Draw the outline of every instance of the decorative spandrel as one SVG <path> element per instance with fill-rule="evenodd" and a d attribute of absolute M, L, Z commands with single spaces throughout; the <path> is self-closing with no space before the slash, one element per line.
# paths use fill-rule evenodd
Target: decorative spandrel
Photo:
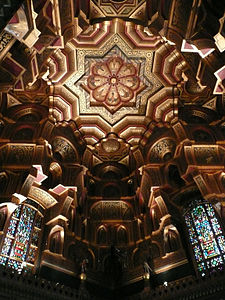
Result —
<path fill-rule="evenodd" d="M 192 202 L 189 207 L 185 214 L 185 221 L 188 228 L 189 236 L 195 258 L 197 264 L 197 268 L 201 275 L 204 276 L 209 273 L 214 269 L 220 268 L 224 265 L 225 261 L 225 239 L 221 227 L 219 223 L 212 205 L 201 200 L 197 200 Z"/>
<path fill-rule="evenodd" d="M 18 206 L 12 214 L 7 231 L 5 237 L 1 251 L 0 264 L 4 265 L 16 270 L 20 274 L 24 268 L 25 271 L 33 269 L 37 253 L 38 240 L 40 236 L 42 217 L 38 210 L 31 206 L 27 205 L 27 202 Z"/>

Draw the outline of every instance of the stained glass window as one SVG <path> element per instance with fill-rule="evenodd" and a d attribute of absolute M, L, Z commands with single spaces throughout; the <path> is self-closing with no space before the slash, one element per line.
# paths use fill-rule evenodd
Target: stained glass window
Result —
<path fill-rule="evenodd" d="M 219 223 L 212 205 L 202 200 L 196 200 L 191 202 L 189 206 L 184 215 L 189 234 L 189 238 L 191 243 L 197 266 L 197 268 L 201 275 L 204 276 L 216 269 L 221 269 L 225 262 L 225 240 L 222 229 Z"/>
<path fill-rule="evenodd" d="M 38 244 L 40 236 L 42 221 L 42 215 L 40 212 L 39 205 L 32 200 L 28 199 L 18 206 L 12 214 L 3 244 L 1 249 L 0 256 L 0 264 L 7 266 L 15 270 L 19 273 L 23 271 L 32 270 L 34 266 L 35 260 L 37 256 L 37 252 Z"/>

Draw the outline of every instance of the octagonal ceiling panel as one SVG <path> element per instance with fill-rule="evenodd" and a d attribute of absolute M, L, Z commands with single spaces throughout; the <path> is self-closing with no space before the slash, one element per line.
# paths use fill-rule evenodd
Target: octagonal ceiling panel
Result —
<path fill-rule="evenodd" d="M 117 122 L 127 115 L 145 115 L 146 102 L 151 95 L 160 89 L 161 85 L 157 78 L 151 73 L 153 53 L 145 51 L 138 51 L 131 49 L 116 33 L 105 46 L 97 50 L 77 49 L 77 60 L 78 70 L 63 84 L 78 96 L 79 94 L 80 115 L 93 114 L 98 114 L 102 117 L 112 126 Z"/>
<path fill-rule="evenodd" d="M 59 50 L 49 58 L 50 72 L 49 77 L 54 83 L 53 115 L 57 121 L 68 120 L 68 116 L 76 122 L 88 144 L 94 144 L 112 131 L 132 145 L 137 145 L 151 121 L 162 122 L 170 122 L 173 118 L 176 110 L 174 96 L 178 94 L 175 86 L 181 79 L 182 71 L 184 67 L 181 57 L 177 55 L 176 50 L 170 45 L 157 36 L 152 35 L 146 27 L 117 19 L 89 26 L 70 41 L 65 48 L 70 55 L 65 55 L 65 50 Z M 61 56 L 65 61 L 58 61 Z M 153 58 L 160 57 L 156 62 Z M 65 73 L 66 69 L 70 71 Z"/>

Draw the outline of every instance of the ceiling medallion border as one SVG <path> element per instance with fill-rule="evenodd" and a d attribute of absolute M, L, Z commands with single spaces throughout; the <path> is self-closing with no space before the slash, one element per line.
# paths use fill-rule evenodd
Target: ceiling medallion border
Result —
<path fill-rule="evenodd" d="M 79 114 L 82 115 L 99 114 L 111 125 L 113 125 L 127 115 L 145 114 L 146 104 L 150 96 L 156 93 L 163 86 L 151 71 L 153 62 L 153 50 L 133 49 L 116 33 L 101 49 L 76 49 L 77 65 L 77 71 L 65 81 L 64 86 L 73 92 L 74 94 L 79 96 Z M 141 98 L 137 102 L 137 107 L 122 107 L 113 113 L 111 113 L 105 106 L 90 106 L 90 99 L 87 105 L 87 99 L 89 98 L 89 94 L 81 87 L 80 83 L 85 84 L 85 81 L 90 74 L 90 61 L 102 61 L 112 50 L 117 48 L 117 55 L 120 55 L 125 62 L 129 63 L 145 61 L 144 66 L 140 66 L 143 80 L 147 88 L 142 91 L 137 98 Z"/>

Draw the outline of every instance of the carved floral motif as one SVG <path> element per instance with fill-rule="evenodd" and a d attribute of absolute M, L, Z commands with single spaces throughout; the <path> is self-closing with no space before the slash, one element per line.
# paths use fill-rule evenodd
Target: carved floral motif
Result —
<path fill-rule="evenodd" d="M 102 62 L 98 62 L 93 64 L 91 68 L 91 72 L 87 79 L 87 89 L 91 95 L 91 100 L 90 105 L 94 106 L 103 105 L 111 112 L 118 110 L 122 106 L 132 106 L 135 104 L 131 102 L 141 90 L 145 87 L 138 76 L 139 68 L 130 62 L 126 62 L 121 58 L 117 56 L 116 57 L 112 57 Z"/>

